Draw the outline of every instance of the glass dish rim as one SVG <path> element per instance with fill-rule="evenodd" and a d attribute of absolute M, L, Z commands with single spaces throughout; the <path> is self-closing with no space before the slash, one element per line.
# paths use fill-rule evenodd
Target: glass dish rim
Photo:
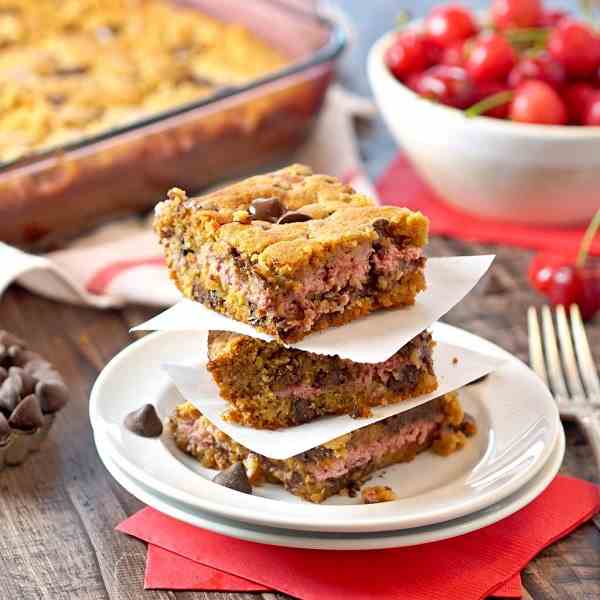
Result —
<path fill-rule="evenodd" d="M 38 151 L 33 151 L 9 161 L 0 162 L 0 175 L 48 160 L 87 148 L 99 143 L 161 123 L 175 117 L 192 112 L 197 109 L 208 106 L 283 80 L 329 62 L 337 58 L 346 47 L 347 37 L 341 26 L 332 19 L 317 13 L 313 13 L 285 3 L 281 0 L 265 0 L 269 3 L 297 16 L 325 27 L 329 33 L 327 41 L 306 58 L 239 86 L 225 86 L 216 89 L 214 93 L 199 100 L 178 105 L 170 109 L 160 111 L 120 126 L 112 127 L 104 131 L 69 142 Z"/>

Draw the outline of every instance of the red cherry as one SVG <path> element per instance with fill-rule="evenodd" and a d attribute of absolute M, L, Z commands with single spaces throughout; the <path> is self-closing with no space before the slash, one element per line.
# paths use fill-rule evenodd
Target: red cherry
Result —
<path fill-rule="evenodd" d="M 561 21 L 567 17 L 568 13 L 562 10 L 558 9 L 547 9 L 542 11 L 542 14 L 539 22 L 539 26 L 544 27 L 555 27 Z"/>
<path fill-rule="evenodd" d="M 564 19 L 553 29 L 548 42 L 548 48 L 550 52 L 565 68 L 568 75 L 575 78 L 592 76 L 600 65 L 600 38 L 587 24 L 571 19 Z"/>
<path fill-rule="evenodd" d="M 544 82 L 531 80 L 524 83 L 516 90 L 510 109 L 509 115 L 511 120 L 524 123 L 534 123 L 552 125 L 559 125 L 567 123 L 567 112 L 563 101 L 554 89 Z"/>
<path fill-rule="evenodd" d="M 566 77 L 564 67 L 547 53 L 543 53 L 535 57 L 522 59 L 511 71 L 508 78 L 508 82 L 511 87 L 516 88 L 525 81 L 530 80 L 540 80 L 545 82 L 555 88 L 559 88 L 564 84 Z"/>
<path fill-rule="evenodd" d="M 578 82 L 568 85 L 563 91 L 562 96 L 567 108 L 569 121 L 574 124 L 583 124 L 585 116 L 587 112 L 588 106 L 596 90 L 590 84 L 582 82 Z"/>
<path fill-rule="evenodd" d="M 472 81 L 465 70 L 459 67 L 453 67 L 445 65 L 436 65 L 423 72 L 414 82 L 415 90 L 421 95 L 432 100 L 451 106 L 458 108 L 465 108 L 471 105 L 474 97 Z"/>
<path fill-rule="evenodd" d="M 498 29 L 519 28 L 536 27 L 542 18 L 542 2 L 539 0 L 494 0 L 491 5 L 491 17 L 494 24 Z"/>
<path fill-rule="evenodd" d="M 475 98 L 474 102 L 479 102 L 491 96 L 509 89 L 507 85 L 497 82 L 482 82 L 475 87 Z M 481 113 L 482 115 L 495 118 L 503 119 L 507 119 L 508 117 L 510 105 L 510 101 L 507 102 Z"/>
<path fill-rule="evenodd" d="M 435 7 L 429 14 L 425 21 L 425 30 L 429 38 L 436 42 L 440 46 L 447 47 L 456 42 L 467 39 L 476 33 L 478 29 L 477 25 L 471 13 L 459 4 L 449 4 L 441 6 Z"/>
<path fill-rule="evenodd" d="M 475 39 L 472 45 L 469 49 L 469 54 L 466 60 L 466 68 L 475 82 L 487 81 L 504 81 L 517 61 L 517 57 L 515 51 L 506 39 L 500 34 L 487 33 L 481 35 Z"/>
<path fill-rule="evenodd" d="M 423 37 L 423 41 L 426 47 L 426 51 L 428 62 L 427 66 L 429 66 L 443 62 L 442 59 L 444 52 L 444 48 L 440 46 L 433 40 L 424 35 Z"/>
<path fill-rule="evenodd" d="M 399 79 L 403 79 L 412 73 L 421 71 L 428 66 L 428 62 L 427 47 L 422 37 L 418 34 L 414 32 L 405 32 L 397 36 L 393 43 L 386 51 L 384 60 L 391 72 Z"/>
<path fill-rule="evenodd" d="M 583 269 L 579 269 L 574 265 L 567 265 L 558 268 L 553 274 L 547 293 L 550 303 L 554 306 L 561 304 L 567 308 L 573 304 L 578 304 L 583 319 L 587 320 L 592 318 L 600 307 L 600 286 L 597 285 L 597 279 L 588 277 Z"/>
<path fill-rule="evenodd" d="M 553 274 L 558 268 L 575 263 L 576 257 L 575 253 L 567 255 L 550 252 L 541 252 L 534 256 L 528 268 L 528 278 L 532 286 L 537 290 L 543 293 L 546 293 L 552 281 Z"/>
<path fill-rule="evenodd" d="M 587 126 L 600 126 L 600 90 L 596 90 L 591 95 L 588 100 L 587 107 L 584 113 L 583 124 Z"/>
<path fill-rule="evenodd" d="M 462 40 L 454 43 L 445 48 L 441 56 L 441 63 L 450 66 L 456 66 L 463 67 L 467 56 L 466 49 L 467 41 Z"/>

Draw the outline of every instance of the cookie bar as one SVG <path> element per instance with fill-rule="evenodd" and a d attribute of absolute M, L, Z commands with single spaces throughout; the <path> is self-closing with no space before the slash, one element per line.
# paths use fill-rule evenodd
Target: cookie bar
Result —
<path fill-rule="evenodd" d="M 467 436 L 475 433 L 472 419 L 463 433 L 464 414 L 456 393 L 450 393 L 413 409 L 362 428 L 285 460 L 274 460 L 250 451 L 219 430 L 190 403 L 179 405 L 169 420 L 168 430 L 181 450 L 195 457 L 204 467 L 222 470 L 243 461 L 251 482 L 256 486 L 264 481 L 281 484 L 290 492 L 309 501 L 318 503 L 337 493 L 353 493 L 377 470 L 390 465 L 413 460 L 418 453 L 432 447 L 434 451 L 447 455 L 463 447 Z"/>
<path fill-rule="evenodd" d="M 166 200 L 156 206 L 155 225 L 172 278 L 184 296 L 274 336 L 284 342 L 296 342 L 311 332 L 346 323 L 379 308 L 413 304 L 417 293 L 425 288 L 423 247 L 427 242 L 428 221 L 423 215 L 404 208 L 379 206 L 332 176 L 314 174 L 307 166 L 293 165 L 275 172 L 251 178 L 202 197 L 189 199 L 181 189 L 171 189 Z"/>
<path fill-rule="evenodd" d="M 220 395 L 232 405 L 223 417 L 227 420 L 256 428 L 274 429 L 291 426 L 310 421 L 320 416 L 336 414 L 349 414 L 355 417 L 369 416 L 371 407 L 400 401 L 433 391 L 438 387 L 432 364 L 433 339 L 428 331 L 422 332 L 386 361 L 374 364 L 364 364 L 334 356 L 321 355 L 286 347 L 276 342 L 270 342 L 229 332 L 211 331 L 208 338 L 208 369 L 219 387 Z"/>

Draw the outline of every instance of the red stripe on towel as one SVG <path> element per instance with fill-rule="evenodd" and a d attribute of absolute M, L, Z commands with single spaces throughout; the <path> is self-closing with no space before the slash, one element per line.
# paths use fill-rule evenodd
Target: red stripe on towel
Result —
<path fill-rule="evenodd" d="M 101 295 L 105 293 L 107 288 L 116 277 L 128 270 L 142 266 L 164 266 L 164 257 L 153 257 L 151 258 L 145 258 L 128 260 L 116 261 L 107 265 L 96 271 L 88 281 L 86 287 L 87 291 L 94 294 Z"/>

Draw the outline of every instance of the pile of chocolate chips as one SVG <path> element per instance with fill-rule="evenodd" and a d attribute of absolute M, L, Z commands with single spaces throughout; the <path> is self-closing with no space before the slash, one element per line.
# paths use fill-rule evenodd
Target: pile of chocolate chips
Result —
<path fill-rule="evenodd" d="M 12 430 L 29 432 L 37 430 L 44 424 L 44 415 L 56 413 L 68 402 L 68 390 L 60 374 L 39 354 L 28 350 L 24 341 L 5 331 L 0 330 L 0 444 L 8 437 Z"/>
<path fill-rule="evenodd" d="M 249 208 L 249 212 L 253 220 L 265 221 L 278 224 L 286 224 L 306 221 L 311 220 L 310 216 L 304 213 L 295 211 L 288 211 L 284 205 L 276 198 L 258 198 L 253 201 Z"/>

